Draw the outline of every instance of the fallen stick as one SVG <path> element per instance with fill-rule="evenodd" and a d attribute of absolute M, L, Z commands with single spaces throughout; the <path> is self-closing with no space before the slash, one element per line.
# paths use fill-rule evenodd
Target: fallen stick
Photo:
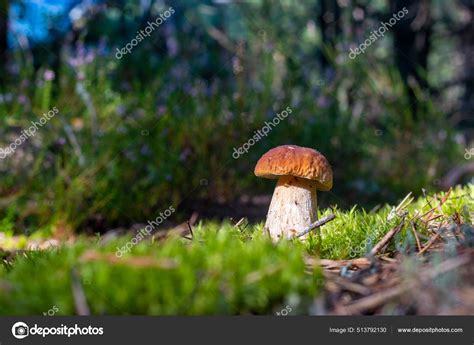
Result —
<path fill-rule="evenodd" d="M 402 285 L 388 290 L 377 293 L 367 297 L 364 297 L 351 304 L 344 306 L 340 306 L 336 314 L 349 315 L 359 314 L 367 310 L 371 310 L 382 305 L 387 302 L 399 296 L 408 290 L 408 286 Z"/>
<path fill-rule="evenodd" d="M 412 201 L 413 203 L 414 197 L 409 198 L 412 194 L 412 192 L 409 192 L 402 201 L 398 204 L 396 208 L 395 207 L 396 213 L 397 213 L 402 210 L 406 208 Z"/>
<path fill-rule="evenodd" d="M 418 282 L 412 282 L 410 283 L 406 283 L 391 289 L 377 293 L 367 297 L 362 298 L 350 304 L 339 307 L 339 314 L 351 315 L 361 313 L 368 310 L 371 310 L 382 305 L 387 302 L 415 288 Z M 420 283 L 424 283 L 435 278 L 440 275 L 447 272 L 469 263 L 470 261 L 469 256 L 463 256 L 450 259 L 445 261 L 425 273 L 420 274 Z"/>
<path fill-rule="evenodd" d="M 434 235 L 424 247 L 421 251 L 418 252 L 418 255 L 421 255 L 429 249 L 433 244 L 440 236 L 440 234 L 438 233 Z"/>
<path fill-rule="evenodd" d="M 384 256 L 380 256 L 379 259 L 390 263 L 397 263 L 398 261 L 397 259 L 391 258 Z"/>
<path fill-rule="evenodd" d="M 356 266 L 359 268 L 365 268 L 371 266 L 371 261 L 364 257 L 362 258 L 358 258 L 350 260 L 340 260 L 320 259 L 306 258 L 305 261 L 307 265 L 314 266 L 319 265 L 326 269 L 339 268 L 349 265 Z"/>
<path fill-rule="evenodd" d="M 317 228 L 335 219 L 335 214 L 331 214 L 319 220 L 312 223 L 306 228 L 300 232 L 294 235 L 289 235 L 287 239 L 291 239 L 298 238 L 307 234 Z"/>
<path fill-rule="evenodd" d="M 399 225 L 396 226 L 389 231 L 374 247 L 370 252 L 368 257 L 373 256 L 374 256 L 379 253 L 380 250 L 388 244 L 388 243 L 403 227 L 405 219 L 403 218 Z"/>
<path fill-rule="evenodd" d="M 335 275 L 334 273 L 330 274 L 326 273 L 324 275 L 327 281 L 335 284 L 339 287 L 345 290 L 357 293 L 364 296 L 369 296 L 372 291 L 371 289 L 363 285 L 355 283 L 341 277 Z"/>
<path fill-rule="evenodd" d="M 421 243 L 417 232 L 415 223 L 412 220 L 411 223 L 411 228 L 415 238 L 417 246 L 419 253 L 422 250 Z"/>
<path fill-rule="evenodd" d="M 438 205 L 434 207 L 419 217 L 419 219 L 420 219 L 426 223 L 428 222 L 423 218 L 425 218 L 431 215 L 434 211 L 440 207 L 447 201 L 452 190 L 453 189 L 449 189 L 445 196 L 439 201 L 436 197 L 435 200 L 438 201 Z"/>

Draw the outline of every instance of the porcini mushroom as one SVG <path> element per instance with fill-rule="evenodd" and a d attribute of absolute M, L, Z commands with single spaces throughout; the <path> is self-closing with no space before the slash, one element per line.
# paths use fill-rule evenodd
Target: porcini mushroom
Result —
<path fill-rule="evenodd" d="M 269 232 L 272 239 L 276 240 L 293 236 L 302 231 L 309 225 L 317 220 L 317 190 L 326 191 L 330 190 L 333 184 L 332 169 L 326 158 L 319 152 L 313 149 L 294 145 L 284 145 L 273 148 L 263 155 L 258 161 L 254 171 L 256 176 L 272 179 L 278 179 L 277 185 L 274 191 L 267 216 L 264 230 Z"/>

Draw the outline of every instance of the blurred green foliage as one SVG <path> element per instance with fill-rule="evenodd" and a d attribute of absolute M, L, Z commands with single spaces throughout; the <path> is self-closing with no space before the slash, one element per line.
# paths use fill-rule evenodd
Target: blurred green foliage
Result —
<path fill-rule="evenodd" d="M 463 158 L 464 149 L 456 140 L 456 132 L 437 103 L 423 89 L 417 94 L 420 113 L 415 121 L 410 110 L 408 97 L 388 50 L 390 37 L 382 39 L 356 60 L 347 59 L 348 47 L 343 41 L 330 48 L 321 39 L 314 16 L 316 5 L 311 3 L 257 1 L 253 3 L 216 5 L 212 2 L 189 1 L 172 3 L 177 12 L 168 22 L 121 60 L 114 58 L 115 48 L 126 44 L 146 22 L 147 18 L 157 16 L 163 8 L 155 6 L 146 14 L 131 2 L 124 9 L 111 5 L 90 20 L 73 43 L 65 41 L 59 53 L 60 63 L 53 81 L 45 79 L 45 71 L 52 67 L 46 62 L 35 71 L 28 51 L 15 51 L 15 79 L 5 87 L 0 107 L 1 147 L 6 146 L 31 122 L 54 106 L 61 112 L 10 157 L 0 161 L 0 218 L 8 216 L 19 231 L 31 232 L 37 229 L 78 228 L 90 227 L 97 232 L 118 224 L 144 222 L 172 204 L 183 214 L 193 209 L 193 203 L 203 200 L 231 201 L 247 194 L 271 193 L 272 183 L 253 177 L 253 168 L 260 155 L 271 147 L 290 143 L 319 149 L 333 165 L 335 184 L 333 192 L 320 194 L 323 205 L 336 204 L 348 210 L 356 203 L 365 206 L 394 201 L 407 192 L 438 189 L 440 178 Z M 289 105 L 293 113 L 245 155 L 236 160 L 232 158 L 233 149 L 239 147 L 269 120 Z M 374 11 L 387 10 L 383 1 L 371 5 Z M 323 66 L 317 61 L 322 53 L 329 64 Z M 376 25 L 376 19 L 369 19 L 367 26 Z"/>

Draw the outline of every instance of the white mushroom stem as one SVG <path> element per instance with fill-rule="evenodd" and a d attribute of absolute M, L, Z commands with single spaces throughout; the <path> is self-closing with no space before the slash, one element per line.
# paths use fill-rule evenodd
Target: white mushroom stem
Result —
<path fill-rule="evenodd" d="M 310 180 L 291 176 L 282 176 L 279 179 L 273 194 L 265 225 L 265 229 L 274 241 L 294 235 L 302 231 L 309 225 L 317 220 L 317 204 L 316 183 Z"/>

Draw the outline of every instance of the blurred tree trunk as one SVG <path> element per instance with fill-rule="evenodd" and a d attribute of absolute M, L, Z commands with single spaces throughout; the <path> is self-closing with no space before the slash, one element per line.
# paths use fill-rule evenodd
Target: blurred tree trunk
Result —
<path fill-rule="evenodd" d="M 341 10 L 337 1 L 338 0 L 321 0 L 319 3 L 318 19 L 318 23 L 321 31 L 322 41 L 325 48 L 332 50 L 335 46 L 342 31 L 340 19 L 341 15 Z M 324 71 L 329 65 L 329 61 L 323 49 L 319 55 L 319 59 Z"/>
<path fill-rule="evenodd" d="M 0 83 L 4 83 L 6 71 L 5 72 L 7 60 L 7 43 L 8 21 L 8 11 L 9 7 L 8 0 L 0 0 Z"/>
<path fill-rule="evenodd" d="M 461 49 L 464 59 L 464 69 L 463 74 L 464 94 L 461 102 L 460 120 L 457 125 L 461 128 L 466 130 L 466 134 L 469 140 L 474 138 L 474 122 L 472 114 L 474 113 L 474 100 L 472 96 L 474 89 L 474 22 L 472 19 L 474 15 L 474 3 L 470 0 L 466 0 L 461 2 L 464 5 L 470 16 L 471 20 L 466 26 L 462 28 L 459 34 L 461 38 Z"/>
<path fill-rule="evenodd" d="M 428 56 L 430 50 L 432 30 L 431 4 L 431 0 L 390 0 L 391 16 L 400 11 L 405 7 L 409 11 L 406 15 L 392 27 L 394 38 L 394 53 L 396 63 L 406 87 L 413 115 L 415 119 L 419 118 L 422 109 L 419 109 L 415 91 L 417 87 L 427 89 L 427 83 L 425 78 L 422 73 L 427 70 Z"/>

